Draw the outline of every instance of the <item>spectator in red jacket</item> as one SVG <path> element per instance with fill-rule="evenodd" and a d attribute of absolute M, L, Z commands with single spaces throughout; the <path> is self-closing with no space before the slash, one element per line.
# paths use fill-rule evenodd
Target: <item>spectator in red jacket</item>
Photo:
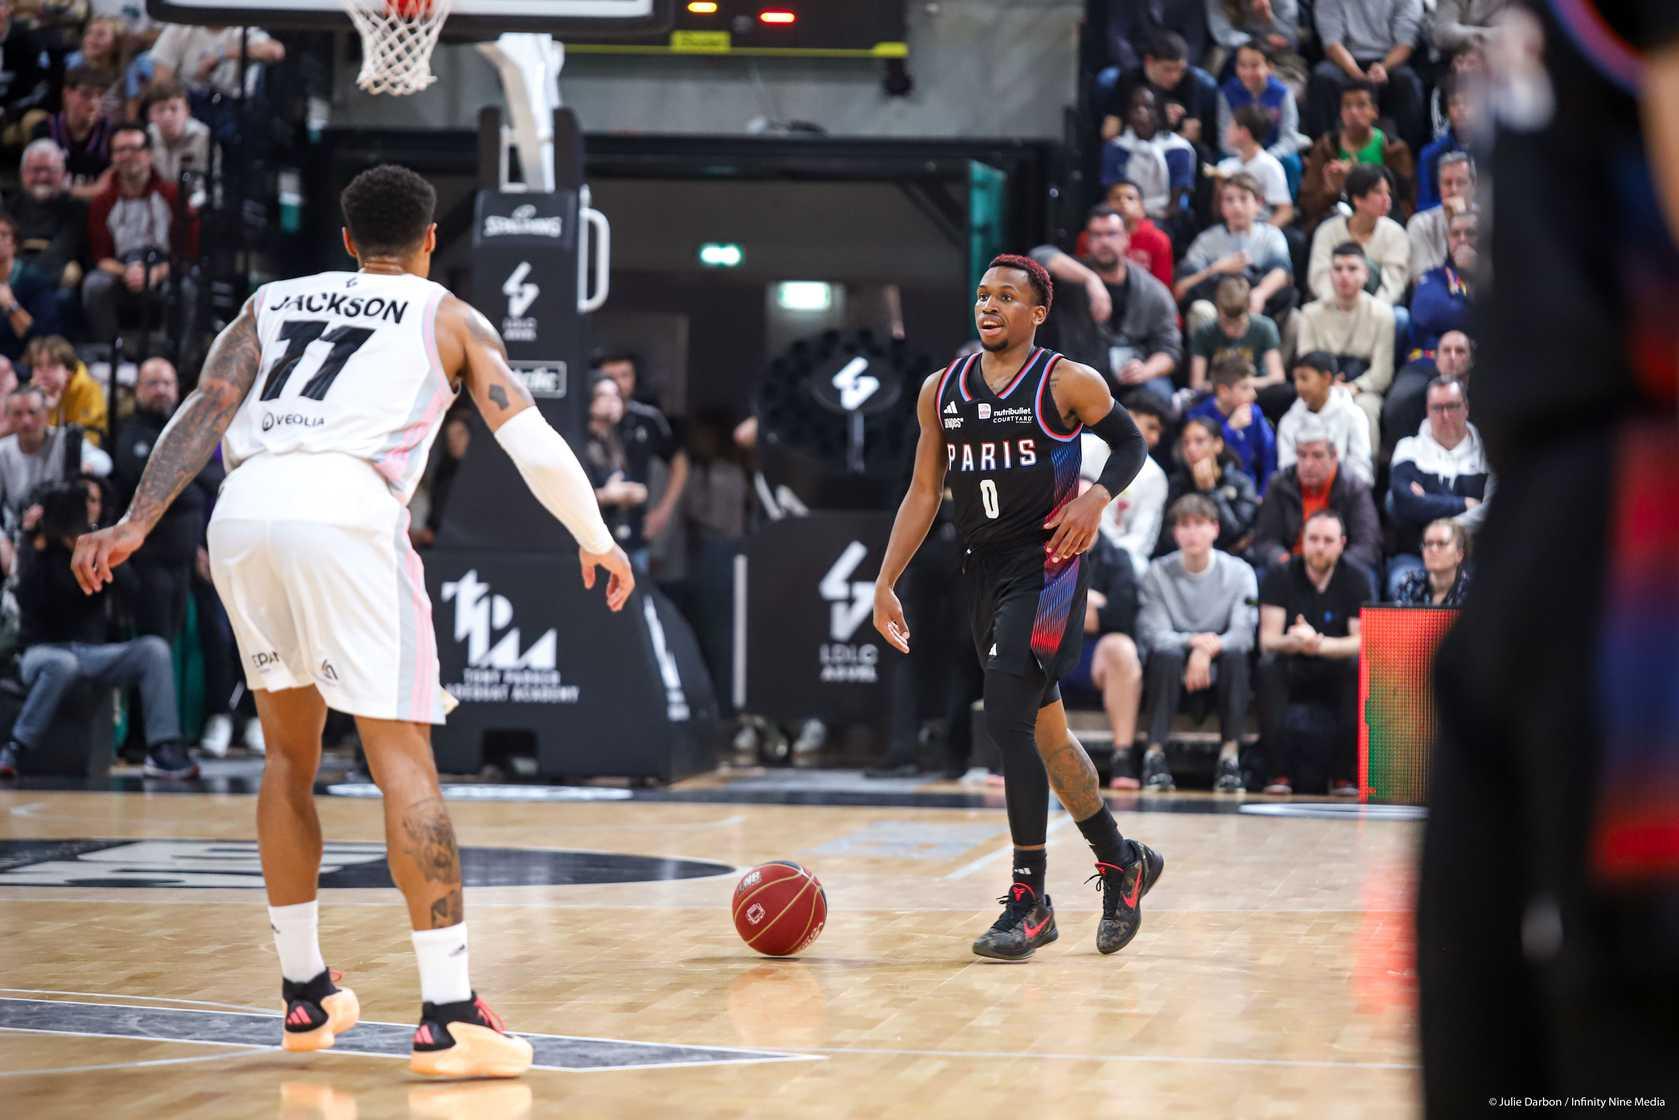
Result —
<path fill-rule="evenodd" d="M 1174 281 L 1174 256 L 1171 242 L 1167 234 L 1149 219 L 1144 209 L 1141 188 L 1130 180 L 1122 180 L 1109 187 L 1106 203 L 1120 215 L 1129 236 L 1128 258 L 1140 264 L 1170 289 Z"/>
<path fill-rule="evenodd" d="M 148 298 L 164 296 L 173 270 L 196 257 L 198 249 L 198 218 L 179 203 L 176 187 L 159 176 L 152 165 L 149 135 L 144 125 L 131 123 L 118 126 L 111 141 L 114 174 L 110 185 L 89 203 L 88 232 L 90 254 L 96 265 L 83 284 L 83 305 L 94 340 L 106 343 L 119 333 L 121 315 L 143 308 Z M 190 277 L 181 275 L 182 301 L 189 313 L 194 302 Z"/>

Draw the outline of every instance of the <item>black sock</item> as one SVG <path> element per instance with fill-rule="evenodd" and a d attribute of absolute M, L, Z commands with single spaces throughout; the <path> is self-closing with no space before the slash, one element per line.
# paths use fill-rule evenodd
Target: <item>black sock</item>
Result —
<path fill-rule="evenodd" d="M 1076 824 L 1099 861 L 1118 866 L 1127 865 L 1135 859 L 1133 846 L 1121 836 L 1116 821 L 1107 806 L 1103 805 L 1092 815 Z"/>
<path fill-rule="evenodd" d="M 1027 849 L 1015 848 L 1013 854 L 1013 882 L 1028 886 L 1040 901 L 1044 898 L 1044 886 L 1047 857 L 1044 849 Z"/>

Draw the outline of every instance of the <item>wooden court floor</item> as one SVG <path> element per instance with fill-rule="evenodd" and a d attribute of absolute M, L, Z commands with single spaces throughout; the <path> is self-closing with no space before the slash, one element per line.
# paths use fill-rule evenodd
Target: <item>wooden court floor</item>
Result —
<path fill-rule="evenodd" d="M 538 1065 L 521 1083 L 419 1083 L 401 1061 L 417 1010 L 417 978 L 398 897 L 392 888 L 349 885 L 322 890 L 324 955 L 359 993 L 365 1022 L 340 1043 L 365 1050 L 293 1056 L 278 1050 L 277 968 L 254 868 L 254 798 L 223 794 L 0 791 L 0 1099 L 8 1116 L 350 1119 L 393 1117 L 573 1117 L 1402 1116 L 1418 1112 L 1410 904 L 1418 823 L 1356 816 L 1324 819 L 1190 811 L 1131 812 L 1136 798 L 1115 799 L 1123 830 L 1155 845 L 1169 861 L 1135 943 L 1113 958 L 1094 952 L 1100 896 L 1084 882 L 1091 860 L 1064 812 L 1051 817 L 1049 882 L 1062 939 L 1022 965 L 979 961 L 967 946 L 995 916 L 1009 870 L 1001 807 L 838 806 L 749 803 L 657 801 L 452 803 L 470 876 L 536 881 L 466 890 L 475 985 L 516 1030 L 537 1035 Z M 727 916 L 736 870 L 773 858 L 799 859 L 823 878 L 831 905 L 827 930 L 801 960 L 767 960 L 742 946 Z M 320 808 L 336 882 L 378 875 L 379 810 L 372 800 L 323 796 Z M 657 881 L 599 881 L 653 873 L 694 875 Z M 1192 795 L 1150 802 L 1193 811 Z"/>

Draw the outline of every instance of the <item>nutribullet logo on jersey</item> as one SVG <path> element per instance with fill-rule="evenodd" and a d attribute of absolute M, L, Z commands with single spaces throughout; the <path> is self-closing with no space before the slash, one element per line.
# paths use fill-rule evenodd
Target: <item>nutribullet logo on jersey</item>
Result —
<path fill-rule="evenodd" d="M 560 238 L 563 230 L 562 216 L 538 217 L 536 205 L 524 204 L 514 209 L 511 215 L 505 217 L 494 215 L 486 216 L 483 233 L 484 237 L 518 236 Z"/>
<path fill-rule="evenodd" d="M 505 281 L 501 291 L 507 298 L 507 315 L 503 318 L 502 331 L 505 342 L 536 342 L 538 333 L 537 318 L 526 315 L 540 294 L 541 289 L 537 284 L 528 282 L 532 267 L 529 261 L 521 261 Z"/>
<path fill-rule="evenodd" d="M 442 601 L 455 603 L 452 632 L 455 642 L 467 644 L 467 662 L 461 680 L 444 684 L 447 691 L 463 702 L 577 703 L 579 686 L 563 683 L 557 668 L 557 632 L 551 628 L 527 647 L 522 647 L 522 635 L 515 623 L 513 604 L 504 596 L 494 594 L 472 569 L 456 581 L 442 584 Z"/>
<path fill-rule="evenodd" d="M 875 683 L 880 648 L 872 642 L 853 642 L 853 638 L 872 613 L 873 599 L 873 582 L 868 580 L 851 580 L 852 576 L 867 555 L 868 549 L 862 542 L 852 541 L 842 552 L 819 583 L 820 594 L 830 605 L 829 641 L 821 646 L 819 657 L 821 666 L 820 678 L 823 682 Z"/>

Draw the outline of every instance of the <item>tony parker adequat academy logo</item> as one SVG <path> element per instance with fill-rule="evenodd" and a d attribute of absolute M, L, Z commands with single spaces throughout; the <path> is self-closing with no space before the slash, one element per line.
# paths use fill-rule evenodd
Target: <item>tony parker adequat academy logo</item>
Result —
<path fill-rule="evenodd" d="M 0 886 L 237 889 L 261 890 L 263 884 L 258 845 L 251 840 L 127 839 L 77 839 L 53 840 L 0 840 Z M 733 868 L 721 863 L 622 854 L 533 849 L 464 847 L 460 852 L 463 883 L 467 886 L 538 886 L 657 881 L 733 874 Z M 322 888 L 392 888 L 383 844 L 326 843 L 319 882 Z"/>
<path fill-rule="evenodd" d="M 525 646 L 510 599 L 492 593 L 490 585 L 479 578 L 475 569 L 442 586 L 442 601 L 455 604 L 452 631 L 454 640 L 467 646 L 467 659 L 460 681 L 444 683 L 445 690 L 462 702 L 578 703 L 579 686 L 564 683 L 557 669 L 557 632 L 551 628 Z"/>
<path fill-rule="evenodd" d="M 873 581 L 851 579 L 867 555 L 868 549 L 861 541 L 851 541 L 821 580 L 819 586 L 821 597 L 830 604 L 828 641 L 820 648 L 820 679 L 824 682 L 875 683 L 878 675 L 879 647 L 871 641 L 856 641 L 859 631 L 872 616 L 873 600 Z"/>

